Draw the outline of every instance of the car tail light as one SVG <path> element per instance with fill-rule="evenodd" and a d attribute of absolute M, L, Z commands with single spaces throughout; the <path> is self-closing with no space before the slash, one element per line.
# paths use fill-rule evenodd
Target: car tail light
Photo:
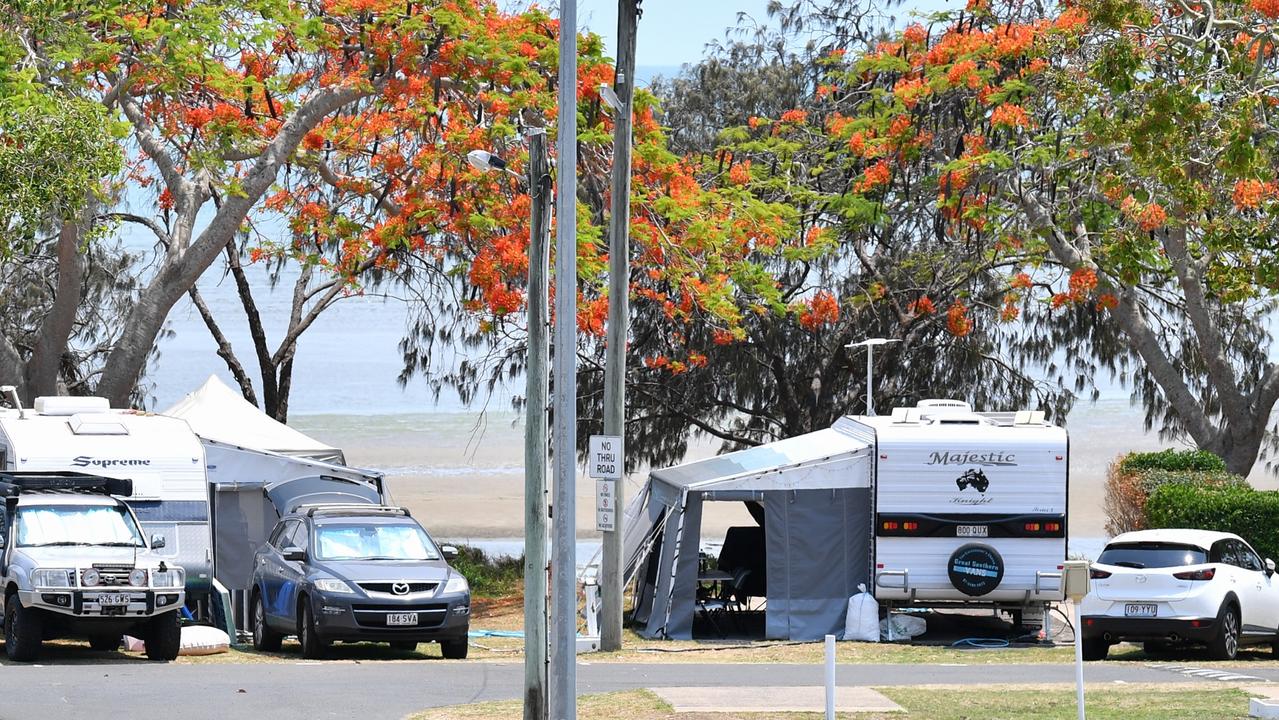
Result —
<path fill-rule="evenodd" d="M 1039 532 L 1041 529 L 1041 523 L 1025 523 L 1024 529 L 1029 532 Z"/>
<path fill-rule="evenodd" d="M 1057 532 L 1061 531 L 1061 524 L 1057 522 L 1049 522 L 1045 523 L 1044 527 L 1047 532 Z"/>
<path fill-rule="evenodd" d="M 909 521 L 902 524 L 903 529 L 907 531 L 917 531 L 920 525 L 916 522 L 909 522 Z"/>
<path fill-rule="evenodd" d="M 1113 574 L 1111 572 L 1094 568 L 1090 568 L 1090 579 L 1104 579 L 1109 577 Z"/>
<path fill-rule="evenodd" d="M 1173 577 L 1181 580 L 1204 581 L 1212 580 L 1215 575 L 1215 568 L 1205 568 L 1203 569 L 1174 573 Z"/>
<path fill-rule="evenodd" d="M 883 529 L 888 530 L 895 530 L 899 529 L 900 525 L 897 521 L 884 521 L 883 524 Z"/>

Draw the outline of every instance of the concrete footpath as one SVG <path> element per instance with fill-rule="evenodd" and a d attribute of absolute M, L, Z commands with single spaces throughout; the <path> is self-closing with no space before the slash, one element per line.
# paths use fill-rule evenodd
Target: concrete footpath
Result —
<path fill-rule="evenodd" d="M 47 718 L 98 720 L 113 716 L 150 717 L 156 714 L 176 714 L 184 720 L 269 717 L 276 720 L 360 717 L 369 720 L 396 720 L 424 708 L 520 698 L 524 671 L 521 663 L 465 661 L 328 661 L 321 662 L 241 663 L 187 665 L 138 662 L 0 666 L 0 683 L 23 691 L 8 693 L 0 707 L 1 720 L 43 720 Z M 583 661 L 578 668 L 578 690 L 582 694 L 646 688 L 820 687 L 824 679 L 821 665 L 608 663 Z M 851 665 L 838 666 L 837 681 L 841 687 L 873 687 L 903 685 L 1064 684 L 1074 682 L 1072 664 L 985 665 L 973 664 Z M 1222 678 L 1199 673 L 1191 666 L 1158 667 L 1138 662 L 1090 663 L 1085 670 L 1087 683 L 1219 684 Z M 1237 676 L 1241 688 L 1279 680 L 1279 663 L 1259 662 L 1213 672 Z"/>

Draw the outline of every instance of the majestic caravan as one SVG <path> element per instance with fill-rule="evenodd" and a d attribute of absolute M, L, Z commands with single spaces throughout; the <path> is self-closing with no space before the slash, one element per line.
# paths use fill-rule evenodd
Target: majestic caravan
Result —
<path fill-rule="evenodd" d="M 12 409 L 0 409 L 0 470 L 22 472 L 78 472 L 132 481 L 132 494 L 125 499 L 148 538 L 155 534 L 163 538 L 162 549 L 155 549 L 158 556 L 184 569 L 188 604 L 200 617 L 205 617 L 213 584 L 213 563 L 205 453 L 202 443 L 183 420 L 129 410 L 111 409 L 107 400 L 99 397 L 37 397 L 31 409 L 23 409 L 11 387 L 2 388 Z"/>
<path fill-rule="evenodd" d="M 1010 611 L 1015 622 L 1032 625 L 1041 619 L 1047 604 L 1062 599 L 1061 572 L 1066 555 L 1068 467 L 1068 442 L 1065 430 L 1045 423 L 1043 412 L 974 413 L 965 402 L 924 401 L 914 408 L 897 408 L 891 416 L 846 418 L 847 428 L 875 445 L 874 595 L 882 604 L 903 605 L 987 604 Z"/>
<path fill-rule="evenodd" d="M 936 400 L 894 410 L 891 416 L 847 416 L 823 430 L 652 472 L 646 485 L 625 512 L 627 577 L 636 579 L 634 620 L 645 637 L 688 638 L 696 625 L 718 622 L 712 608 L 726 599 L 741 610 L 735 620 L 751 614 L 767 638 L 814 640 L 843 629 L 848 599 L 864 584 L 883 606 L 986 607 L 1008 612 L 1016 623 L 1032 628 L 1042 623 L 1048 604 L 1062 600 L 1062 567 L 1066 558 L 1068 463 L 1067 435 L 1037 411 L 976 413 L 963 401 Z M 704 540 L 713 547 L 717 538 L 703 536 L 701 523 L 711 504 L 744 503 L 751 521 L 727 529 L 717 558 L 699 556 Z"/>

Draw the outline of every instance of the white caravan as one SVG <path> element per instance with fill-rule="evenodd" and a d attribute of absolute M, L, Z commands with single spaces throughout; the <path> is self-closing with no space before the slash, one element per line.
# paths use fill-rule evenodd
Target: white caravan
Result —
<path fill-rule="evenodd" d="M 835 427 L 863 438 L 874 446 L 874 593 L 879 602 L 891 605 L 942 606 L 953 603 L 991 605 L 1011 612 L 1017 622 L 1035 623 L 1048 604 L 1062 600 L 1062 567 L 1066 557 L 1068 476 L 1068 440 L 1065 430 L 1046 423 L 1042 412 L 974 413 L 966 403 L 946 400 L 921 402 L 916 408 L 897 408 L 891 416 L 850 417 L 840 420 Z"/>
<path fill-rule="evenodd" d="M 186 589 L 193 607 L 204 600 L 213 586 L 213 564 L 204 447 L 185 421 L 131 410 L 111 409 L 106 399 L 94 397 L 36 397 L 33 409 L 0 409 L 0 469 L 16 471 L 74 471 L 132 480 L 133 494 L 124 500 L 133 509 L 147 537 L 157 534 L 164 537 L 164 547 L 155 554 L 186 569 Z"/>

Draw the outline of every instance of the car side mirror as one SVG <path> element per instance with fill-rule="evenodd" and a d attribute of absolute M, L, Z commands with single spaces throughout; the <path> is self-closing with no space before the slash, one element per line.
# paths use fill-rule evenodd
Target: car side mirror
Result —
<path fill-rule="evenodd" d="M 456 560 L 460 553 L 454 545 L 443 545 L 441 548 L 441 552 L 446 561 L 451 561 Z"/>
<path fill-rule="evenodd" d="M 1276 567 L 1275 562 L 1269 558 L 1264 559 L 1265 572 L 1267 577 L 1271 576 L 1275 573 Z"/>
<path fill-rule="evenodd" d="M 283 549 L 282 554 L 285 561 L 294 562 L 304 562 L 306 558 L 306 552 L 300 548 L 293 546 Z"/>
<path fill-rule="evenodd" d="M 152 534 L 150 542 L 152 550 L 160 549 L 166 547 L 166 539 L 164 535 L 156 533 L 158 534 Z"/>

